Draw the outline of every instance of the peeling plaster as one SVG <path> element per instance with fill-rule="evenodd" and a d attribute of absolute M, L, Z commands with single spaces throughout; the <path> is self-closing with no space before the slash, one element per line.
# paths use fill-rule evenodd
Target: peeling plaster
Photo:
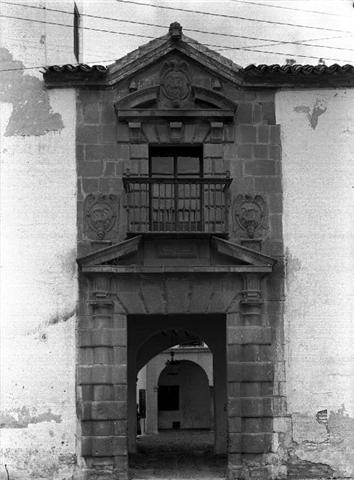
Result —
<path fill-rule="evenodd" d="M 52 111 L 49 100 L 48 92 L 44 89 L 42 81 L 35 77 L 24 73 L 24 64 L 20 61 L 15 61 L 9 51 L 5 48 L 0 48 L 0 61 L 3 70 L 10 69 L 4 72 L 1 77 L 0 90 L 0 101 L 13 104 L 12 112 L 5 132 L 5 136 L 28 136 L 32 135 L 39 136 L 51 131 L 58 131 L 64 128 L 64 126 L 61 115 Z"/>
<path fill-rule="evenodd" d="M 353 449 L 354 443 L 354 419 L 345 414 L 345 409 L 343 407 L 336 412 L 331 411 L 327 422 L 320 418 L 322 411 L 314 415 L 298 414 L 292 414 L 293 444 L 289 455 L 288 468 L 289 478 L 354 478 L 354 453 Z"/>
<path fill-rule="evenodd" d="M 56 421 L 54 422 L 59 423 L 63 421 L 61 415 L 56 415 L 52 413 L 50 409 L 45 413 L 37 414 L 37 411 L 34 407 L 31 414 L 29 408 L 24 406 L 25 407 L 5 411 L 0 414 L 0 428 L 27 428 L 29 424 L 35 424 L 45 422 Z"/>
<path fill-rule="evenodd" d="M 315 130 L 318 124 L 319 115 L 320 116 L 326 112 L 327 108 L 325 105 L 325 100 L 322 100 L 318 98 L 317 97 L 316 101 L 313 106 L 311 112 L 311 107 L 304 105 L 302 105 L 294 107 L 294 111 L 298 113 L 305 113 L 308 120 L 312 129 Z"/>
<path fill-rule="evenodd" d="M 311 479 L 320 478 L 320 479 L 333 478 L 335 473 L 333 469 L 328 465 L 321 463 L 315 463 L 307 460 L 303 460 L 296 456 L 297 455 L 292 455 L 289 460 L 287 464 L 288 470 L 288 478 L 307 479 L 307 478 Z"/>

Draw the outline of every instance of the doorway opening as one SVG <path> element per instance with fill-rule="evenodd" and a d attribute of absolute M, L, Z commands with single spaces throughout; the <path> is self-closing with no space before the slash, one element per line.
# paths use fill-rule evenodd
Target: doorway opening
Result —
<path fill-rule="evenodd" d="M 151 478 L 193 478 L 225 478 L 226 466 L 226 423 L 225 401 L 226 397 L 225 358 L 225 346 L 209 346 L 205 341 L 202 330 L 193 330 L 193 322 L 202 326 L 201 318 L 191 315 L 184 325 L 174 324 L 175 328 L 163 328 L 146 339 L 137 351 L 136 397 L 136 423 L 134 448 L 130 449 L 129 460 L 131 478 L 142 478 L 147 475 Z M 144 354 L 147 350 L 156 354 L 152 357 Z M 216 331 L 224 330 L 215 324 Z"/>

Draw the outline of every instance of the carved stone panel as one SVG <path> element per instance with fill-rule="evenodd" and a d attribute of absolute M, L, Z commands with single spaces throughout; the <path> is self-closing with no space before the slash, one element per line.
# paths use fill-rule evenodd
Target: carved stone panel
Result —
<path fill-rule="evenodd" d="M 179 62 L 176 60 L 171 60 L 164 63 L 161 71 L 160 86 L 161 84 L 160 93 L 160 101 L 162 105 L 171 108 L 177 108 L 183 106 L 188 103 L 192 92 L 191 81 L 189 77 L 187 64 L 184 62 Z"/>
<path fill-rule="evenodd" d="M 241 230 L 241 236 L 251 239 L 262 236 L 262 235 L 267 228 L 267 208 L 266 203 L 262 196 L 258 195 L 255 196 L 239 194 L 235 199 L 233 205 L 233 213 L 235 230 Z"/>
<path fill-rule="evenodd" d="M 118 214 L 118 196 L 113 194 L 90 194 L 86 197 L 84 206 L 85 222 L 85 233 L 88 238 L 96 240 L 112 239 L 117 234 Z"/>

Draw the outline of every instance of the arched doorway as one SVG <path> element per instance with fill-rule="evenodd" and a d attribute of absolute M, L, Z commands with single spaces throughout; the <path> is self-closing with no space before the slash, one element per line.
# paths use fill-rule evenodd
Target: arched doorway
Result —
<path fill-rule="evenodd" d="M 137 375 L 141 368 L 157 355 L 165 350 L 174 346 L 183 344 L 197 338 L 202 340 L 209 346 L 212 353 L 212 359 L 214 402 L 214 438 L 215 442 L 214 447 L 215 454 L 226 454 L 227 426 L 226 369 L 226 316 L 217 314 L 203 315 L 196 314 L 186 315 L 174 314 L 176 315 L 136 315 L 128 317 L 128 422 L 129 452 L 134 453 L 136 449 L 137 415 L 136 401 L 137 397 Z M 147 393 L 147 411 L 151 403 L 157 403 L 157 389 L 153 392 Z M 150 426 L 150 431 L 158 432 L 158 426 L 156 422 L 156 428 Z M 157 380 L 154 384 L 157 388 Z"/>
<path fill-rule="evenodd" d="M 136 401 L 141 419 L 138 420 L 136 451 L 129 454 L 129 465 L 132 478 L 138 478 L 141 471 L 146 471 L 151 477 L 168 478 L 178 468 L 179 472 L 197 478 L 207 478 L 212 472 L 213 478 L 224 478 L 226 467 L 226 452 L 216 454 L 214 411 L 217 400 L 214 394 L 214 357 L 212 349 L 192 331 L 180 328 L 167 328 L 146 339 L 139 349 L 137 355 L 137 364 L 139 365 L 158 349 L 163 349 L 145 364 L 138 372 L 137 379 Z M 189 317 L 189 322 L 193 321 L 193 317 Z"/>
<path fill-rule="evenodd" d="M 208 377 L 205 371 L 198 363 L 190 360 L 179 360 L 171 359 L 159 375 L 158 384 L 158 430 L 208 430 L 213 429 L 212 420 L 212 407 L 213 399 L 210 393 L 210 387 Z"/>

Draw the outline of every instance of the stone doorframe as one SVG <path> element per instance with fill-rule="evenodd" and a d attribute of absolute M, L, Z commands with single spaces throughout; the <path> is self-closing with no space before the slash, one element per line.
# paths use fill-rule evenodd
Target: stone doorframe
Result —
<path fill-rule="evenodd" d="M 85 460 L 87 478 L 104 479 L 114 472 L 115 478 L 126 479 L 128 470 L 127 439 L 128 402 L 127 379 L 127 314 L 166 314 L 166 307 L 157 301 L 147 307 L 151 311 L 142 311 L 141 294 L 147 301 L 152 289 L 167 288 L 167 296 L 172 293 L 176 296 L 180 311 L 171 313 L 187 314 L 184 288 L 205 289 L 204 295 L 197 295 L 198 306 L 189 304 L 190 312 L 203 314 L 207 311 L 226 314 L 228 423 L 228 470 L 230 478 L 237 478 L 248 461 L 271 451 L 274 415 L 283 416 L 284 408 L 273 395 L 273 364 L 272 331 L 266 316 L 262 314 L 263 301 L 262 288 L 262 279 L 271 272 L 274 260 L 229 242 L 219 241 L 235 252 L 250 263 L 240 265 L 200 267 L 153 267 L 133 265 L 120 265 L 110 260 L 119 258 L 119 251 L 128 247 L 134 240 L 119 244 L 89 255 L 80 261 L 81 298 L 79 324 L 78 404 L 81 423 L 81 453 Z M 211 301 L 210 291 L 216 292 Z"/>

